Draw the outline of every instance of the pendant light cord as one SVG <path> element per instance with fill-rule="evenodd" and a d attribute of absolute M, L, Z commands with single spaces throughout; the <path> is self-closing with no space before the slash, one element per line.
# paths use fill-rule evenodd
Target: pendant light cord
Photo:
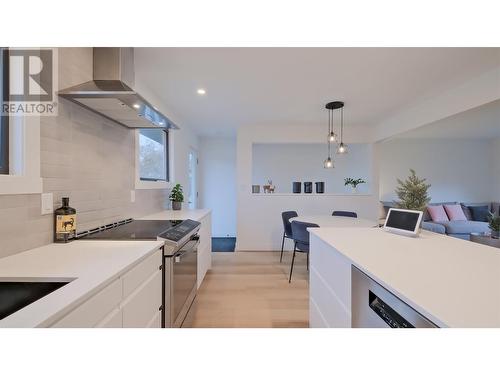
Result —
<path fill-rule="evenodd" d="M 343 128 L 344 122 L 343 109 L 344 109 L 342 106 L 341 111 L 341 132 L 340 130 L 341 143 L 343 143 Z"/>
<path fill-rule="evenodd" d="M 328 148 L 328 157 L 331 157 L 331 143 L 329 138 L 332 131 L 333 125 L 333 120 L 332 116 L 333 112 L 332 110 L 329 110 L 329 120 L 328 124 L 329 130 L 327 138 Z"/>

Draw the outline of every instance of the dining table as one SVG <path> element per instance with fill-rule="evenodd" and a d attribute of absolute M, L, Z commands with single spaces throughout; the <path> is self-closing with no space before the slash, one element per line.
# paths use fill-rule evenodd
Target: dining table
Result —
<path fill-rule="evenodd" d="M 377 221 L 360 218 L 327 215 L 325 214 L 323 215 L 302 215 L 294 217 L 289 220 L 290 222 L 297 221 L 317 224 L 321 227 L 361 227 L 363 228 L 378 227 L 378 223 Z"/>

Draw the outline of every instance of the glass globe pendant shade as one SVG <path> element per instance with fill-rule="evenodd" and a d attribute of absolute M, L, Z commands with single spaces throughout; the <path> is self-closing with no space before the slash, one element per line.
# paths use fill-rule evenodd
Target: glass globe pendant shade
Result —
<path fill-rule="evenodd" d="M 328 157 L 324 162 L 324 168 L 334 168 L 334 165 L 332 160 L 331 157 Z"/>
<path fill-rule="evenodd" d="M 337 152 L 337 154 L 346 154 L 348 152 L 348 148 L 347 145 L 345 145 L 342 141 L 338 147 Z"/>
<path fill-rule="evenodd" d="M 337 140 L 337 136 L 333 131 L 328 134 L 328 141 L 332 143 L 332 142 L 336 142 Z"/>

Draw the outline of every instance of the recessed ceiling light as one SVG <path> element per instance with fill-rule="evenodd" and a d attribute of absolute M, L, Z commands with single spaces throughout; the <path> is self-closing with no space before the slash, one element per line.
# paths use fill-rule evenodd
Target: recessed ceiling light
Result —
<path fill-rule="evenodd" d="M 204 95 L 206 94 L 206 90 L 202 88 L 201 88 L 197 90 L 197 93 L 200 95 Z"/>
<path fill-rule="evenodd" d="M 133 104 L 133 107 L 137 109 L 141 107 L 140 106 L 139 104 Z"/>

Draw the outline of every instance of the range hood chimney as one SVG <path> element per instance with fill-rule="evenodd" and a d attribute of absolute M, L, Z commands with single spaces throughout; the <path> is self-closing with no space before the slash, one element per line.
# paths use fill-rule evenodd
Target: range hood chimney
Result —
<path fill-rule="evenodd" d="M 135 76 L 134 65 L 134 48 L 107 48 L 93 48 L 93 80 L 59 91 L 58 95 L 101 115 L 119 124 L 131 128 L 154 128 L 179 129 L 176 125 L 133 89 Z"/>

